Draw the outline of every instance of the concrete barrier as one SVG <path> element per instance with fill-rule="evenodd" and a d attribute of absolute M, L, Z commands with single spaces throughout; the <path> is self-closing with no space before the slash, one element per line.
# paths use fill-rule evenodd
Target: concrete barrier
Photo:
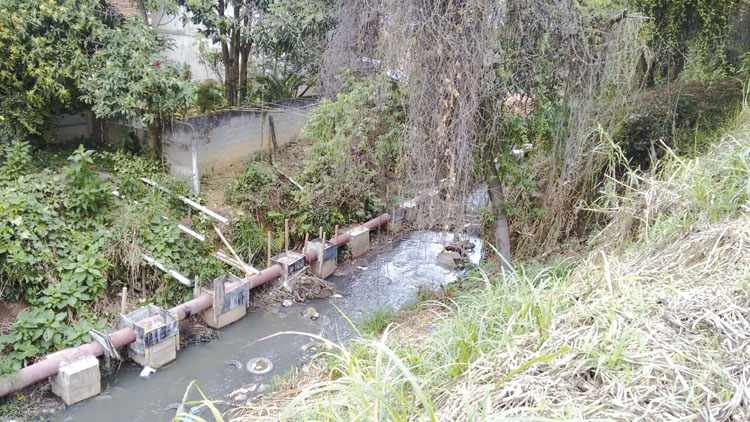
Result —
<path fill-rule="evenodd" d="M 196 179 L 200 176 L 209 175 L 235 165 L 240 165 L 250 156 L 263 150 L 266 151 L 272 148 L 272 131 L 275 135 L 278 148 L 298 138 L 302 128 L 308 119 L 309 113 L 317 103 L 317 98 L 300 98 L 262 107 L 257 109 L 234 109 L 212 114 L 197 116 L 175 121 L 171 128 L 164 135 L 164 152 L 173 175 L 187 179 Z"/>

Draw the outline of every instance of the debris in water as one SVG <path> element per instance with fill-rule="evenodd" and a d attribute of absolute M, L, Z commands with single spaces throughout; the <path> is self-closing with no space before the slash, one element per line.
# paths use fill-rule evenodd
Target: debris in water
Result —
<path fill-rule="evenodd" d="M 319 314 L 315 308 L 311 307 L 307 307 L 303 312 L 302 315 L 312 320 L 316 320 L 319 316 Z"/>
<path fill-rule="evenodd" d="M 292 306 L 293 302 L 291 300 L 285 299 L 284 301 L 283 299 L 282 306 L 284 307 L 288 307 Z"/>
<path fill-rule="evenodd" d="M 260 357 L 252 359 L 247 363 L 246 368 L 250 373 L 257 375 L 261 375 L 265 374 L 269 372 L 273 369 L 273 363 L 267 358 Z"/>
<path fill-rule="evenodd" d="M 166 406 L 163 410 L 166 411 L 177 411 L 179 408 L 181 404 L 176 402 Z"/>
<path fill-rule="evenodd" d="M 361 271 L 367 270 L 369 268 L 365 266 L 357 266 L 356 268 Z"/>
<path fill-rule="evenodd" d="M 157 371 L 153 368 L 149 366 L 145 366 L 140 373 L 140 377 L 143 378 L 149 378 L 150 375 L 156 372 Z"/>
<path fill-rule="evenodd" d="M 301 349 L 304 353 L 305 352 L 312 349 L 314 351 L 318 349 L 319 345 L 319 343 L 315 341 L 313 341 L 302 346 Z"/>
<path fill-rule="evenodd" d="M 227 360 L 223 362 L 223 363 L 227 365 L 234 366 L 236 370 L 237 369 L 240 369 L 242 366 L 241 362 L 237 360 L 233 359 L 229 360 Z"/>
<path fill-rule="evenodd" d="M 340 294 L 336 293 L 337 294 L 334 294 L 330 297 L 332 298 L 336 298 L 336 299 L 344 297 Z"/>
<path fill-rule="evenodd" d="M 453 241 L 442 250 L 437 256 L 438 263 L 450 269 L 462 269 L 469 258 L 469 253 L 473 250 L 475 245 L 471 241 L 465 240 L 460 240 L 456 237 L 454 237 Z"/>

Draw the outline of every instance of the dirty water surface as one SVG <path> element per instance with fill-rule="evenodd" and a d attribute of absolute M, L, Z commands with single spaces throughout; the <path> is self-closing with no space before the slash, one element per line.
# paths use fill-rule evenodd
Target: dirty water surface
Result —
<path fill-rule="evenodd" d="M 140 378 L 141 367 L 128 361 L 114 374 L 102 379 L 102 394 L 69 407 L 54 417 L 55 421 L 80 421 L 137 422 L 170 421 L 175 415 L 175 404 L 181 401 L 190 382 L 194 380 L 206 396 L 214 400 L 231 400 L 226 396 L 239 387 L 247 386 L 248 397 L 269 389 L 274 377 L 283 376 L 293 368 L 303 366 L 316 352 L 309 337 L 294 335 L 282 335 L 261 341 L 264 337 L 284 331 L 297 331 L 321 335 L 331 340 L 344 342 L 353 336 L 354 331 L 343 315 L 354 321 L 376 310 L 386 307 L 397 309 L 415 301 L 420 286 L 438 287 L 455 281 L 459 273 L 439 265 L 436 258 L 446 244 L 453 239 L 453 234 L 420 231 L 407 234 L 379 250 L 374 250 L 356 260 L 353 271 L 340 271 L 347 274 L 328 278 L 336 285 L 337 293 L 334 297 L 256 311 L 219 331 L 219 338 L 211 342 L 191 345 L 178 351 L 176 360 L 161 368 L 147 379 Z M 272 363 L 271 370 L 261 374 L 248 372 L 248 361 L 264 357 Z M 469 257 L 472 262 L 478 263 L 482 255 L 482 243 L 478 238 L 469 237 L 475 246 Z M 307 307 L 313 307 L 319 315 L 315 320 L 309 319 Z"/>

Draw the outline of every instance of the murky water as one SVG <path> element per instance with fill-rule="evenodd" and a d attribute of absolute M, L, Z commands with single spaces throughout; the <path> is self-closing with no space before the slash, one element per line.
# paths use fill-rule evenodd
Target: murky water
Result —
<path fill-rule="evenodd" d="M 178 352 L 177 359 L 147 379 L 139 378 L 141 367 L 132 363 L 125 364 L 116 374 L 102 380 L 102 394 L 68 408 L 55 417 L 56 421 L 77 421 L 138 422 L 169 421 L 174 416 L 175 410 L 165 410 L 171 403 L 180 402 L 190 381 L 197 380 L 198 385 L 209 398 L 221 399 L 237 388 L 252 383 L 260 386 L 267 385 L 275 375 L 284 375 L 290 368 L 302 366 L 314 354 L 313 350 L 302 350 L 312 339 L 302 336 L 284 335 L 261 341 L 256 340 L 281 331 L 298 331 L 320 334 L 329 339 L 345 341 L 352 336 L 353 330 L 337 308 L 353 320 L 385 306 L 399 308 L 415 300 L 419 287 L 423 285 L 434 286 L 454 282 L 458 274 L 437 264 L 436 256 L 453 235 L 433 232 L 414 232 L 392 243 L 387 251 L 371 252 L 357 261 L 358 266 L 350 276 L 331 276 L 341 297 L 313 301 L 284 308 L 276 308 L 250 313 L 243 319 L 220 330 L 218 339 L 210 343 L 191 345 Z M 266 357 L 273 362 L 273 370 L 261 376 L 251 374 L 245 368 L 245 364 L 254 357 Z M 481 257 L 481 241 L 476 238 L 469 238 L 476 245 L 470 259 L 477 264 Z M 312 305 L 321 315 L 316 321 L 302 315 L 303 310 Z M 235 359 L 243 364 L 241 369 L 223 362 Z"/>

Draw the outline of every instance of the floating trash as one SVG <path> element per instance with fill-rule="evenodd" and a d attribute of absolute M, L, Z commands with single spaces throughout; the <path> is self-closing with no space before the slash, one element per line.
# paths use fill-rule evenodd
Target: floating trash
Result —
<path fill-rule="evenodd" d="M 246 368 L 250 373 L 257 375 L 261 375 L 265 374 L 269 372 L 273 369 L 273 363 L 267 358 L 260 357 L 258 358 L 252 359 L 247 363 Z"/>
<path fill-rule="evenodd" d="M 227 360 L 222 362 L 226 365 L 227 365 L 235 367 L 235 369 L 240 369 L 242 366 L 241 362 L 237 360 L 233 359 L 231 360 Z"/>
<path fill-rule="evenodd" d="M 152 374 L 156 372 L 157 371 L 153 368 L 149 366 L 145 366 L 140 373 L 140 377 L 143 378 L 147 378 Z"/>

